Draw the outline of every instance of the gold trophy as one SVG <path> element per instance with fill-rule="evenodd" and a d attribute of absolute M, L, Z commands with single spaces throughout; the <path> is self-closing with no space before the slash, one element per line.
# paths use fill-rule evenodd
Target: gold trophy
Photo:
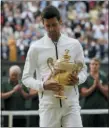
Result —
<path fill-rule="evenodd" d="M 83 68 L 83 64 L 80 62 L 70 62 L 69 49 L 68 51 L 66 48 L 65 53 L 62 57 L 62 58 L 59 59 L 54 62 L 53 58 L 48 58 L 47 62 L 49 69 L 50 67 L 51 73 L 51 74 L 48 79 L 53 79 L 59 83 L 60 85 L 67 86 L 70 84 L 68 80 L 70 74 L 76 73 L 77 76 L 78 74 L 81 70 Z M 64 94 L 64 89 L 62 92 L 62 90 L 58 92 L 56 92 L 54 96 L 57 98 L 63 99 L 67 99 L 66 95 L 65 97 Z"/>

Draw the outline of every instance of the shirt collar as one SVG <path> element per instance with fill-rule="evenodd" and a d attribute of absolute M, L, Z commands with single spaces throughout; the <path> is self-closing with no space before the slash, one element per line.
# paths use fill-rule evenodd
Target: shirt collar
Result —
<path fill-rule="evenodd" d="M 44 43 L 46 46 L 53 46 L 54 44 L 55 43 L 59 44 L 60 40 L 61 41 L 63 34 L 61 32 L 60 35 L 58 42 L 54 42 L 53 42 L 49 36 L 47 35 L 49 34 L 45 34 Z"/>

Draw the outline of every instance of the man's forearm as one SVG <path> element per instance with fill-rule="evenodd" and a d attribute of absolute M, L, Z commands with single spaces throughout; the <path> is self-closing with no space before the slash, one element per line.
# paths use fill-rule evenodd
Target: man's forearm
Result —
<path fill-rule="evenodd" d="M 10 95 L 11 97 L 14 92 L 14 90 L 12 90 L 10 91 L 5 93 L 1 93 L 1 97 L 2 99 L 6 99 L 10 97 Z"/>
<path fill-rule="evenodd" d="M 36 72 L 37 64 L 37 52 L 34 46 L 31 45 L 28 51 L 27 56 L 24 67 L 22 78 L 22 82 L 26 87 L 34 89 L 38 91 L 43 91 L 43 81 L 41 79 L 39 80 L 34 79 L 33 77 L 35 70 Z"/>
<path fill-rule="evenodd" d="M 84 96 L 88 96 L 95 90 L 95 86 L 92 86 L 88 89 L 86 88 L 82 88 L 81 91 L 81 95 Z"/>
<path fill-rule="evenodd" d="M 30 76 L 29 77 L 23 76 L 22 81 L 22 82 L 26 87 L 39 91 L 43 91 L 44 90 L 43 87 L 43 81 L 39 80 L 36 80 Z"/>
<path fill-rule="evenodd" d="M 99 89 L 104 96 L 108 98 L 109 98 L 109 90 L 107 85 L 105 86 L 104 86 L 100 84 L 99 87 Z"/>

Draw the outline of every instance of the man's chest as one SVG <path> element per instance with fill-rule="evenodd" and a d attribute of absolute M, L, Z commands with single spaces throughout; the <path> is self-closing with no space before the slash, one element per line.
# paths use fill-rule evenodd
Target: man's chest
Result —
<path fill-rule="evenodd" d="M 68 56 L 69 54 L 70 58 L 70 62 L 71 62 L 75 61 L 76 55 L 77 55 L 75 51 L 75 48 L 67 46 L 53 46 L 55 47 L 42 48 L 44 49 L 38 52 L 38 57 L 37 62 L 38 66 L 40 66 L 44 64 L 47 64 L 47 60 L 50 58 L 53 59 L 54 62 L 58 59 L 62 58 L 64 56 L 66 48 L 68 50 L 69 50 Z"/>

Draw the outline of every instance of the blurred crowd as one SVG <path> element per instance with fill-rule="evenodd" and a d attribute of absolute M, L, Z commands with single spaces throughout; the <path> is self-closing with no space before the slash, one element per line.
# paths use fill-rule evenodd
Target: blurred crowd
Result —
<path fill-rule="evenodd" d="M 29 47 L 35 41 L 43 37 L 46 32 L 41 21 L 41 12 L 46 6 L 51 4 L 52 5 L 57 6 L 61 14 L 63 22 L 61 29 L 62 33 L 66 34 L 73 38 L 77 38 L 79 40 L 83 47 L 86 62 L 91 60 L 91 58 L 96 57 L 100 59 L 105 62 L 108 60 L 108 14 L 108 1 L 66 1 L 60 0 L 62 1 L 33 1 L 29 2 L 25 1 L 20 1 L 2 2 L 1 5 L 1 15 L 0 20 L 2 28 L 1 40 L 2 52 L 2 60 L 16 61 L 20 60 L 24 61 Z"/>

